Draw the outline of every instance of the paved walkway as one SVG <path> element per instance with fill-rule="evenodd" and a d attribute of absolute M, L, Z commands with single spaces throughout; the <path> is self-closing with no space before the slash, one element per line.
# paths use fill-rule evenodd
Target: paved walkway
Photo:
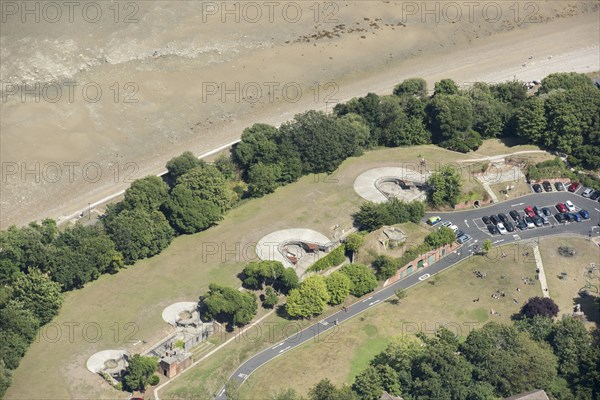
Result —
<path fill-rule="evenodd" d="M 533 249 L 535 260 L 540 273 L 538 273 L 543 295 L 543 297 L 550 297 L 547 282 L 543 265 L 540 252 L 538 246 L 536 245 Z"/>
<path fill-rule="evenodd" d="M 477 177 L 477 179 L 482 185 L 484 189 L 489 195 L 493 202 L 494 203 L 498 203 L 499 201 L 495 193 L 491 188 L 487 182 L 479 177 Z"/>

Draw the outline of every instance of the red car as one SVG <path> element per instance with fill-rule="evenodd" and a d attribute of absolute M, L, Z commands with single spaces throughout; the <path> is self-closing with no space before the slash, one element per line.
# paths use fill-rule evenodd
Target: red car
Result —
<path fill-rule="evenodd" d="M 556 206 L 557 210 L 561 213 L 565 213 L 568 212 L 568 209 L 565 204 L 561 203 L 558 203 Z"/>
<path fill-rule="evenodd" d="M 580 185 L 578 182 L 574 182 L 568 187 L 568 191 L 573 193 L 577 191 L 579 189 Z"/>
<path fill-rule="evenodd" d="M 525 214 L 531 218 L 532 218 L 537 214 L 534 211 L 532 206 L 527 206 L 524 210 Z"/>

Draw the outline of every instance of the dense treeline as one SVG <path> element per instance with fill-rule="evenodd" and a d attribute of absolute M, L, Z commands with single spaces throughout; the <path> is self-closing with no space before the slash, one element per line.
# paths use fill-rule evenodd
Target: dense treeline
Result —
<path fill-rule="evenodd" d="M 328 379 L 324 379 L 308 391 L 308 400 L 378 400 L 384 392 L 409 400 L 432 399 L 465 400 L 478 400 L 502 398 L 542 388 L 553 398 L 564 399 L 592 400 L 600 397 L 600 348 L 598 344 L 598 330 L 588 333 L 582 321 L 567 316 L 556 322 L 549 318 L 537 316 L 520 320 L 513 325 L 505 325 L 492 322 L 479 329 L 471 331 L 463 342 L 459 342 L 454 333 L 442 327 L 432 338 L 420 333 L 414 337 L 403 335 L 395 340 L 382 352 L 372 359 L 369 366 L 357 375 L 352 386 L 335 387 Z M 291 389 L 273 397 L 274 399 L 299 400 L 299 396 Z"/>

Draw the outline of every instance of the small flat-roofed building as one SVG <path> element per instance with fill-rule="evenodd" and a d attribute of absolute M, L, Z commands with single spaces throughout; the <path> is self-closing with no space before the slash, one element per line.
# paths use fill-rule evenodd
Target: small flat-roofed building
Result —
<path fill-rule="evenodd" d="M 177 348 L 173 350 L 168 352 L 167 352 L 165 356 L 159 360 L 159 369 L 162 374 L 169 378 L 172 378 L 186 369 L 191 366 L 192 362 L 192 353 L 186 351 L 182 349 Z"/>
<path fill-rule="evenodd" d="M 549 400 L 548 396 L 544 390 L 535 390 L 533 391 L 516 395 L 506 398 L 504 399 L 507 400 Z"/>

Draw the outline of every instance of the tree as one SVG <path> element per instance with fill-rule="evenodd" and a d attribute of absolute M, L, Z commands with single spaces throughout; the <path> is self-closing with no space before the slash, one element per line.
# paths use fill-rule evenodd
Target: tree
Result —
<path fill-rule="evenodd" d="M 326 379 L 322 379 L 314 386 L 308 392 L 310 400 L 338 400 L 338 390 L 336 386 L 332 384 L 330 380 L 325 378 Z"/>
<path fill-rule="evenodd" d="M 435 83 L 434 88 L 434 96 L 443 95 L 457 95 L 459 92 L 458 86 L 456 84 L 452 79 L 443 79 L 440 81 Z"/>
<path fill-rule="evenodd" d="M 384 217 L 380 211 L 379 206 L 374 203 L 366 202 L 361 204 L 359 211 L 352 215 L 354 221 L 354 225 L 361 231 L 365 231 L 369 232 L 378 229 L 383 226 L 384 222 Z"/>
<path fill-rule="evenodd" d="M 158 361 L 156 357 L 141 356 L 140 354 L 136 354 L 128 360 L 128 365 L 124 372 L 124 377 L 123 381 L 127 389 L 131 391 L 143 391 L 149 383 L 158 367 Z"/>
<path fill-rule="evenodd" d="M 242 292 L 234 288 L 226 287 L 211 283 L 209 286 L 209 292 L 200 298 L 200 304 L 203 311 L 207 318 L 228 321 L 230 325 L 244 325 L 249 323 L 255 316 L 258 308 L 256 296 L 252 293 Z"/>
<path fill-rule="evenodd" d="M 256 163 L 251 166 L 248 173 L 248 180 L 249 185 L 248 187 L 250 197 L 261 197 L 274 191 L 278 187 L 282 172 L 280 166 L 277 164 L 264 164 L 261 162 Z"/>
<path fill-rule="evenodd" d="M 437 230 L 425 237 L 425 242 L 433 248 L 438 248 L 454 242 L 456 240 L 456 236 L 453 230 L 447 227 L 442 226 Z"/>
<path fill-rule="evenodd" d="M 554 353 L 558 358 L 558 373 L 572 383 L 575 378 L 581 375 L 583 362 L 586 353 L 592 344 L 588 333 L 583 322 L 568 316 L 555 323 L 549 341 L 554 349 Z"/>
<path fill-rule="evenodd" d="M 125 192 L 123 202 L 123 207 L 129 209 L 134 209 L 141 208 L 147 211 L 153 211 L 158 210 L 168 196 L 169 187 L 160 177 L 154 176 L 148 176 L 141 179 L 135 180 Z"/>
<path fill-rule="evenodd" d="M 221 172 L 225 179 L 233 181 L 234 180 L 239 180 L 239 171 L 236 165 L 231 158 L 222 153 L 214 162 L 214 166 Z"/>
<path fill-rule="evenodd" d="M 236 200 L 236 195 L 228 185 L 227 181 L 220 171 L 215 166 L 209 165 L 196 168 L 189 171 L 177 179 L 177 185 L 181 185 L 191 190 L 195 196 L 200 199 L 209 201 L 219 207 L 220 211 L 223 213 L 229 209 L 233 205 Z"/>
<path fill-rule="evenodd" d="M 350 293 L 352 283 L 348 277 L 344 274 L 338 271 L 335 271 L 325 278 L 326 287 L 329 293 L 330 297 L 329 303 L 333 305 L 341 304 L 347 297 Z"/>
<path fill-rule="evenodd" d="M 222 219 L 222 212 L 218 205 L 197 195 L 194 191 L 183 185 L 177 184 L 173 189 L 163 207 L 165 215 L 173 228 L 181 233 L 190 234 L 204 230 L 212 226 Z"/>
<path fill-rule="evenodd" d="M 39 325 L 39 321 L 32 311 L 26 308 L 18 301 L 10 300 L 5 304 L 0 304 L 0 360 L 4 362 L 0 368 L 0 375 L 2 372 L 2 367 L 6 366 L 9 369 L 16 369 L 21 359 L 24 355 L 29 345 L 34 339 Z"/>
<path fill-rule="evenodd" d="M 124 210 L 112 219 L 105 221 L 106 231 L 114 242 L 118 251 L 122 253 L 125 264 L 132 264 L 137 260 L 149 257 L 158 254 L 170 244 L 175 233 L 162 213 L 158 211 L 153 211 L 149 212 L 141 209 L 135 209 L 133 210 Z"/>
<path fill-rule="evenodd" d="M 6 367 L 6 366 L 4 362 L 0 357 L 0 397 L 3 397 L 6 391 L 10 386 L 12 382 L 12 371 Z"/>
<path fill-rule="evenodd" d="M 551 318 L 558 316 L 559 309 L 555 302 L 550 298 L 544 298 L 536 296 L 529 299 L 522 307 L 519 313 L 521 317 L 533 318 L 535 316 L 542 316 Z"/>
<path fill-rule="evenodd" d="M 397 271 L 399 266 L 395 260 L 388 256 L 384 255 L 379 255 L 381 256 L 376 257 L 372 264 L 373 268 L 375 269 L 377 278 L 380 280 L 385 280 L 393 276 Z"/>
<path fill-rule="evenodd" d="M 187 151 L 178 156 L 173 158 L 167 162 L 166 166 L 169 173 L 172 178 L 176 179 L 181 176 L 193 169 L 205 165 L 203 161 L 197 158 L 193 153 Z"/>
<path fill-rule="evenodd" d="M 531 338 L 537 341 L 547 341 L 549 338 L 554 328 L 554 323 L 552 319 L 548 317 L 540 315 L 535 315 L 531 318 L 525 317 L 521 318 L 514 321 L 514 325 L 517 330 L 528 333 Z"/>
<path fill-rule="evenodd" d="M 378 400 L 381 396 L 383 392 L 383 386 L 381 378 L 376 368 L 370 365 L 369 367 L 357 375 L 351 389 L 362 399 L 367 400 Z"/>
<path fill-rule="evenodd" d="M 408 95 L 412 96 L 425 97 L 427 94 L 427 85 L 426 81 L 422 78 L 411 78 L 405 80 L 401 83 L 396 86 L 393 91 L 394 95 L 399 96 Z"/>
<path fill-rule="evenodd" d="M 492 241 L 489 239 L 487 239 L 483 241 L 482 246 L 482 250 L 483 254 L 486 254 L 491 250 L 492 246 Z"/>
<path fill-rule="evenodd" d="M 567 90 L 584 88 L 589 87 L 593 87 L 593 82 L 589 77 L 584 74 L 572 72 L 566 73 L 553 73 L 542 79 L 541 86 L 537 94 L 545 94 L 557 89 L 563 89 Z"/>
<path fill-rule="evenodd" d="M 462 188 L 462 183 L 460 173 L 450 165 L 445 165 L 435 172 L 428 178 L 427 183 L 431 188 L 431 190 L 428 194 L 428 198 L 431 204 L 437 207 L 446 204 L 453 206 L 457 204 Z"/>
<path fill-rule="evenodd" d="M 292 289 L 299 287 L 299 280 L 296 271 L 292 268 L 285 268 L 280 278 L 281 291 L 284 293 L 288 293 Z"/>
<path fill-rule="evenodd" d="M 521 107 L 516 110 L 515 117 L 516 126 L 515 127 L 515 132 L 517 136 L 523 137 L 534 143 L 543 143 L 542 139 L 545 133 L 547 123 L 544 108 L 544 101 L 537 97 L 533 97 L 526 101 Z"/>
<path fill-rule="evenodd" d="M 279 133 L 278 129 L 270 125 L 258 123 L 244 130 L 241 137 L 241 141 L 234 147 L 233 156 L 235 162 L 245 171 L 249 170 L 251 166 L 260 162 L 267 164 L 273 164 L 279 161 L 278 149 Z"/>
<path fill-rule="evenodd" d="M 406 296 L 406 291 L 401 289 L 400 289 L 395 292 L 395 295 L 398 301 L 399 302 L 405 298 Z"/>
<path fill-rule="evenodd" d="M 351 261 L 353 260 L 354 254 L 358 253 L 358 252 L 360 248 L 364 243 L 364 236 L 358 233 L 353 233 L 349 235 L 348 235 L 345 240 L 345 247 L 348 251 L 352 252 L 352 256 Z"/>
<path fill-rule="evenodd" d="M 356 297 L 360 297 L 374 290 L 377 286 L 377 279 L 372 271 L 368 266 L 361 264 L 349 264 L 344 266 L 339 270 L 343 273 L 348 276 L 348 277 L 352 283 L 350 293 Z"/>
<path fill-rule="evenodd" d="M 279 299 L 278 295 L 277 294 L 273 288 L 269 286 L 270 287 L 267 287 L 264 295 L 263 306 L 265 308 L 272 308 L 278 303 Z"/>
<path fill-rule="evenodd" d="M 482 329 L 471 331 L 466 340 L 460 347 L 460 351 L 473 366 L 476 379 L 490 383 L 495 389 L 497 395 L 504 397 L 540 388 L 547 389 L 556 376 L 557 361 L 555 357 L 547 344 L 533 341 L 527 334 L 518 331 L 515 327 L 493 323 L 488 323 Z"/>
<path fill-rule="evenodd" d="M 313 275 L 302 282 L 298 289 L 292 289 L 289 293 L 286 299 L 286 311 L 289 316 L 295 318 L 305 318 L 322 313 L 330 299 L 330 296 L 324 278 L 319 275 Z"/>
<path fill-rule="evenodd" d="M 40 325 L 43 325 L 50 321 L 58 312 L 63 300 L 59 284 L 52 281 L 40 271 L 37 269 L 30 269 L 27 274 L 21 273 L 18 274 L 12 286 L 12 295 L 15 300 L 21 303 L 23 307 L 31 311 L 39 321 Z"/>
<path fill-rule="evenodd" d="M 445 141 L 454 144 L 453 140 L 460 139 L 467 139 L 470 134 L 473 124 L 474 117 L 472 104 L 468 97 L 456 94 L 454 95 L 436 95 L 428 106 L 427 111 L 429 118 L 429 126 L 433 134 L 434 143 L 438 143 L 448 148 L 453 148 L 448 145 L 444 145 Z"/>

